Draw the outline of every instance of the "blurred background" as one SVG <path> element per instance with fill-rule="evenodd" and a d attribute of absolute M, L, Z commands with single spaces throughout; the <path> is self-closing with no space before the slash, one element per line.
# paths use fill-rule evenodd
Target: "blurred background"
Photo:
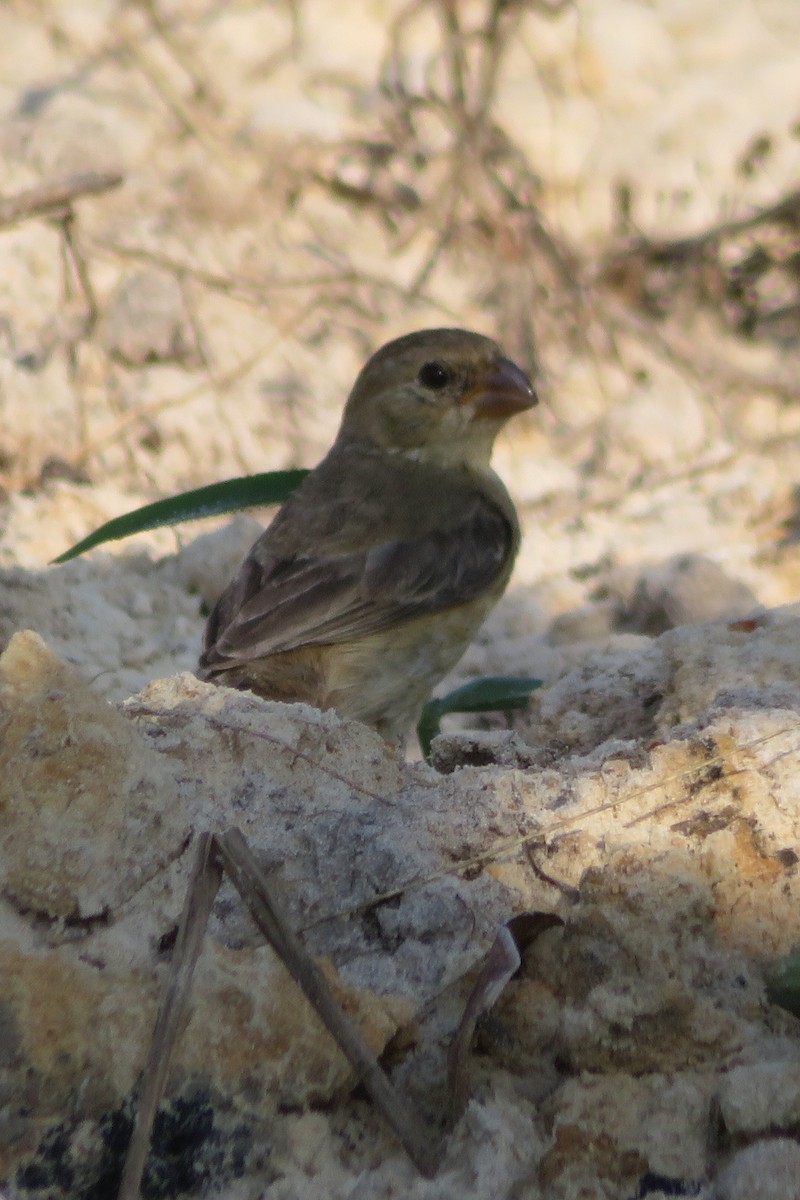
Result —
<path fill-rule="evenodd" d="M 6 0 L 0 20 L 0 564 L 37 568 L 104 520 L 149 500 L 233 475 L 317 462 L 334 437 L 343 400 L 365 356 L 390 337 L 419 327 L 458 324 L 493 334 L 536 376 L 543 404 L 503 435 L 495 461 L 520 506 L 526 537 L 512 592 L 498 620 L 509 637 L 520 623 L 568 643 L 625 632 L 651 635 L 680 622 L 796 599 L 800 575 L 796 483 L 800 474 L 800 29 L 796 0 L 694 0 L 343 0 L 127 0 Z M 171 552 L 201 531 L 196 524 L 136 539 L 148 552 Z"/>

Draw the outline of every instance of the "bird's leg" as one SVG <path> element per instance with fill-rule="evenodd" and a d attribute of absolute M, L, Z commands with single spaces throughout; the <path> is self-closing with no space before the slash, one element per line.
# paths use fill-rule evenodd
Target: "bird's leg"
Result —
<path fill-rule="evenodd" d="M 169 1062 L 212 907 L 224 873 L 229 876 L 257 924 L 320 1017 L 419 1171 L 428 1178 L 434 1175 L 442 1158 L 442 1143 L 431 1145 L 430 1133 L 389 1080 L 362 1035 L 342 1009 L 324 975 L 291 928 L 241 832 L 234 828 L 221 835 L 202 834 L 181 917 L 176 945 L 142 1079 L 140 1102 L 117 1200 L 138 1200 L 156 1110 L 163 1094 Z"/>

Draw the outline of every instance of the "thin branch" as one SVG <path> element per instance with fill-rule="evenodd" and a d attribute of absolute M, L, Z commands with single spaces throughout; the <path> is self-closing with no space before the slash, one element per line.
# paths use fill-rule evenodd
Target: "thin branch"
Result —
<path fill-rule="evenodd" d="M 414 1111 L 392 1085 L 361 1033 L 341 1008 L 323 972 L 292 930 L 241 832 L 237 829 L 231 829 L 217 838 L 217 845 L 227 873 L 262 932 L 276 951 L 352 1067 L 420 1173 L 429 1178 L 435 1174 L 442 1157 L 442 1142 L 432 1143 L 429 1127 L 421 1123 Z"/>
<path fill-rule="evenodd" d="M 13 225 L 23 220 L 39 217 L 63 219 L 75 201 L 85 196 L 98 194 L 119 186 L 123 180 L 123 175 L 119 173 L 86 172 L 69 176 L 63 179 L 40 184 L 11 196 L 0 197 L 0 228 Z"/>
<path fill-rule="evenodd" d="M 147 1060 L 142 1077 L 142 1088 L 133 1130 L 126 1157 L 117 1200 L 138 1200 L 156 1112 L 162 1097 L 171 1055 L 189 995 L 194 971 L 201 949 L 212 907 L 222 879 L 222 871 L 216 856 L 215 836 L 205 833 L 199 837 L 195 861 L 188 885 L 176 943 L 160 1006 Z"/>
<path fill-rule="evenodd" d="M 303 947 L 274 896 L 244 837 L 237 828 L 220 835 L 204 833 L 199 839 L 195 861 L 187 890 L 176 943 L 142 1079 L 142 1091 L 117 1200 L 138 1200 L 156 1113 L 163 1094 L 170 1061 L 212 909 L 224 873 L 228 875 L 262 933 L 294 979 L 349 1062 L 417 1168 L 425 1177 L 433 1177 L 442 1159 L 443 1141 L 432 1142 L 428 1127 L 422 1124 L 414 1111 L 392 1085 L 360 1031 L 341 1008 L 321 968 Z"/>
<path fill-rule="evenodd" d="M 647 259 L 671 262 L 694 256 L 700 251 L 726 237 L 734 236 L 772 222 L 790 224 L 796 227 L 800 222 L 800 189 L 786 195 L 774 204 L 759 208 L 747 216 L 717 223 L 697 234 L 681 238 L 660 240 L 641 237 L 609 255 L 608 262 L 631 256 L 642 256 Z"/>

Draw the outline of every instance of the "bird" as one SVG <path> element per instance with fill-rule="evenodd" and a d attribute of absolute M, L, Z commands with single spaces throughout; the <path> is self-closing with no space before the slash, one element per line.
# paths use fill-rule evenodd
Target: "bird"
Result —
<path fill-rule="evenodd" d="M 374 727 L 392 747 L 402 747 L 436 684 L 452 669 L 508 583 L 522 537 L 514 503 L 490 463 L 495 438 L 508 419 L 539 402 L 529 377 L 488 337 L 462 328 L 415 331 L 387 343 L 367 361 L 350 391 L 332 449 L 289 496 L 250 551 L 207 619 L 197 675 L 208 681 L 250 691 L 270 700 L 306 703 Z"/>

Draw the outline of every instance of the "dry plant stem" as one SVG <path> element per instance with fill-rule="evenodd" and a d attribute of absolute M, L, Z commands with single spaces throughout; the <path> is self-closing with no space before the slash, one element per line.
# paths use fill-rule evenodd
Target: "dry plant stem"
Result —
<path fill-rule="evenodd" d="M 85 195 L 96 194 L 120 186 L 124 177 L 118 173 L 88 172 L 31 188 L 12 196 L 0 197 L 0 227 L 9 226 L 23 220 L 41 216 L 64 218 L 73 201 Z"/>
<path fill-rule="evenodd" d="M 441 1160 L 443 1150 L 439 1144 L 432 1145 L 428 1127 L 420 1124 L 414 1112 L 393 1087 L 360 1032 L 343 1011 L 323 973 L 292 930 L 270 892 L 267 883 L 239 829 L 232 829 L 217 838 L 217 845 L 227 873 L 247 905 L 255 921 L 294 978 L 364 1085 L 373 1101 L 385 1118 L 418 1170 L 426 1177 L 434 1176 Z"/>
<path fill-rule="evenodd" d="M 88 336 L 93 330 L 97 320 L 98 308 L 85 257 L 77 245 L 75 237 L 75 214 L 70 210 L 58 223 L 62 232 L 65 258 L 66 262 L 73 271 L 86 305 L 85 328 L 83 336 Z"/>
<path fill-rule="evenodd" d="M 638 238 L 609 258 L 630 256 L 644 253 L 667 260 L 680 260 L 728 236 L 735 235 L 774 221 L 795 226 L 800 215 L 800 189 L 783 196 L 777 203 L 759 208 L 748 216 L 720 222 L 697 234 L 682 238 L 661 240 L 644 238 Z"/>
<path fill-rule="evenodd" d="M 544 870 L 536 860 L 534 853 L 535 846 L 529 842 L 525 846 L 526 855 L 531 869 L 536 877 L 545 884 L 558 890 L 562 895 L 573 903 L 577 902 L 580 896 L 579 889 L 563 881 L 556 878 Z M 545 845 L 543 840 L 537 848 L 543 849 Z"/>
<path fill-rule="evenodd" d="M 450 1096 L 450 1125 L 454 1126 L 466 1110 L 469 1099 L 468 1060 L 473 1037 L 478 1018 L 489 1009 L 521 964 L 520 953 L 508 926 L 503 926 L 499 931 L 469 996 L 462 1018 L 448 1054 L 448 1080 Z"/>
<path fill-rule="evenodd" d="M 538 911 L 519 913 L 500 928 L 491 947 L 482 964 L 467 1001 L 466 1006 L 448 1054 L 448 1081 L 450 1096 L 450 1126 L 454 1127 L 466 1109 L 470 1094 L 468 1071 L 471 1045 L 478 1018 L 493 1006 L 505 987 L 521 966 L 523 950 L 547 929 L 564 924 L 556 913 Z"/>
<path fill-rule="evenodd" d="M 54 222 L 61 231 L 65 299 L 68 304 L 76 293 L 80 293 L 83 301 L 83 313 L 71 329 L 68 325 L 63 335 L 71 378 L 76 385 L 78 381 L 78 347 L 81 341 L 90 336 L 96 324 L 98 309 L 86 261 L 76 241 L 75 234 L 75 213 L 70 205 L 60 217 L 54 218 Z M 80 444 L 85 444 L 88 434 L 85 412 L 79 387 L 76 393 Z"/>
<path fill-rule="evenodd" d="M 85 310 L 77 327 L 65 329 L 64 338 L 69 374 L 75 388 L 76 420 L 78 443 L 81 447 L 88 439 L 88 423 L 83 389 L 80 384 L 78 361 L 78 348 L 81 341 L 89 336 L 96 325 L 98 309 L 86 262 L 76 242 L 75 235 L 75 212 L 69 205 L 62 216 L 53 220 L 61 232 L 64 295 L 67 309 L 76 290 L 82 293 Z"/>
<path fill-rule="evenodd" d="M 123 1171 L 118 1200 L 138 1200 L 155 1115 L 162 1096 L 171 1054 L 189 994 L 192 979 L 213 904 L 222 879 L 222 870 L 217 860 L 214 835 L 202 834 L 199 839 L 196 860 L 190 877 L 169 974 L 166 983 L 143 1076 L 139 1105 Z"/>
<path fill-rule="evenodd" d="M 222 108 L 222 103 L 216 96 L 212 97 L 207 82 L 200 78 L 191 56 L 182 45 L 176 31 L 162 15 L 155 0 L 137 0 L 139 6 L 145 14 L 153 34 L 163 45 L 174 60 L 180 67 L 192 85 L 194 101 L 210 101 L 217 116 Z"/>
<path fill-rule="evenodd" d="M 436 1172 L 442 1156 L 441 1144 L 431 1144 L 428 1128 L 419 1124 L 414 1112 L 396 1092 L 357 1027 L 345 1015 L 323 973 L 291 929 L 245 839 L 237 828 L 220 835 L 201 834 L 181 918 L 175 949 L 143 1075 L 140 1101 L 117 1200 L 138 1200 L 156 1111 L 162 1097 L 171 1055 L 188 998 L 193 975 L 212 907 L 224 873 L 229 876 L 258 926 L 321 1019 L 419 1171 L 428 1178 Z"/>
<path fill-rule="evenodd" d="M 467 101 L 466 78 L 467 67 L 464 50 L 464 38 L 459 22 L 457 0 L 442 0 L 439 6 L 443 22 L 443 39 L 452 88 L 451 102 L 462 124 L 466 115 Z"/>
<path fill-rule="evenodd" d="M 508 16 L 510 6 L 503 0 L 493 0 L 482 36 L 484 44 L 484 49 L 480 66 L 480 79 L 475 116 L 476 125 L 485 122 L 496 94 L 498 73 L 503 54 L 515 32 L 520 20 L 522 6 L 511 8 L 511 18 L 505 31 L 502 28 L 503 19 Z"/>
<path fill-rule="evenodd" d="M 197 102 L 197 91 L 194 78 L 190 75 L 195 94 L 187 100 L 183 99 L 178 88 L 157 61 L 153 51 L 153 42 L 159 39 L 164 45 L 164 34 L 167 27 L 162 23 L 160 28 L 152 25 L 152 33 L 156 36 L 147 39 L 147 44 L 137 36 L 130 34 L 125 26 L 124 16 L 120 15 L 115 22 L 114 31 L 118 36 L 118 51 L 123 62 L 128 64 L 138 71 L 151 87 L 159 100 L 176 121 L 183 132 L 194 138 L 213 160 L 227 156 L 224 141 L 211 126 L 208 116 Z M 174 62 L 178 61 L 172 53 L 172 47 L 168 45 L 167 49 Z M 138 6 L 147 12 L 147 4 Z"/>

